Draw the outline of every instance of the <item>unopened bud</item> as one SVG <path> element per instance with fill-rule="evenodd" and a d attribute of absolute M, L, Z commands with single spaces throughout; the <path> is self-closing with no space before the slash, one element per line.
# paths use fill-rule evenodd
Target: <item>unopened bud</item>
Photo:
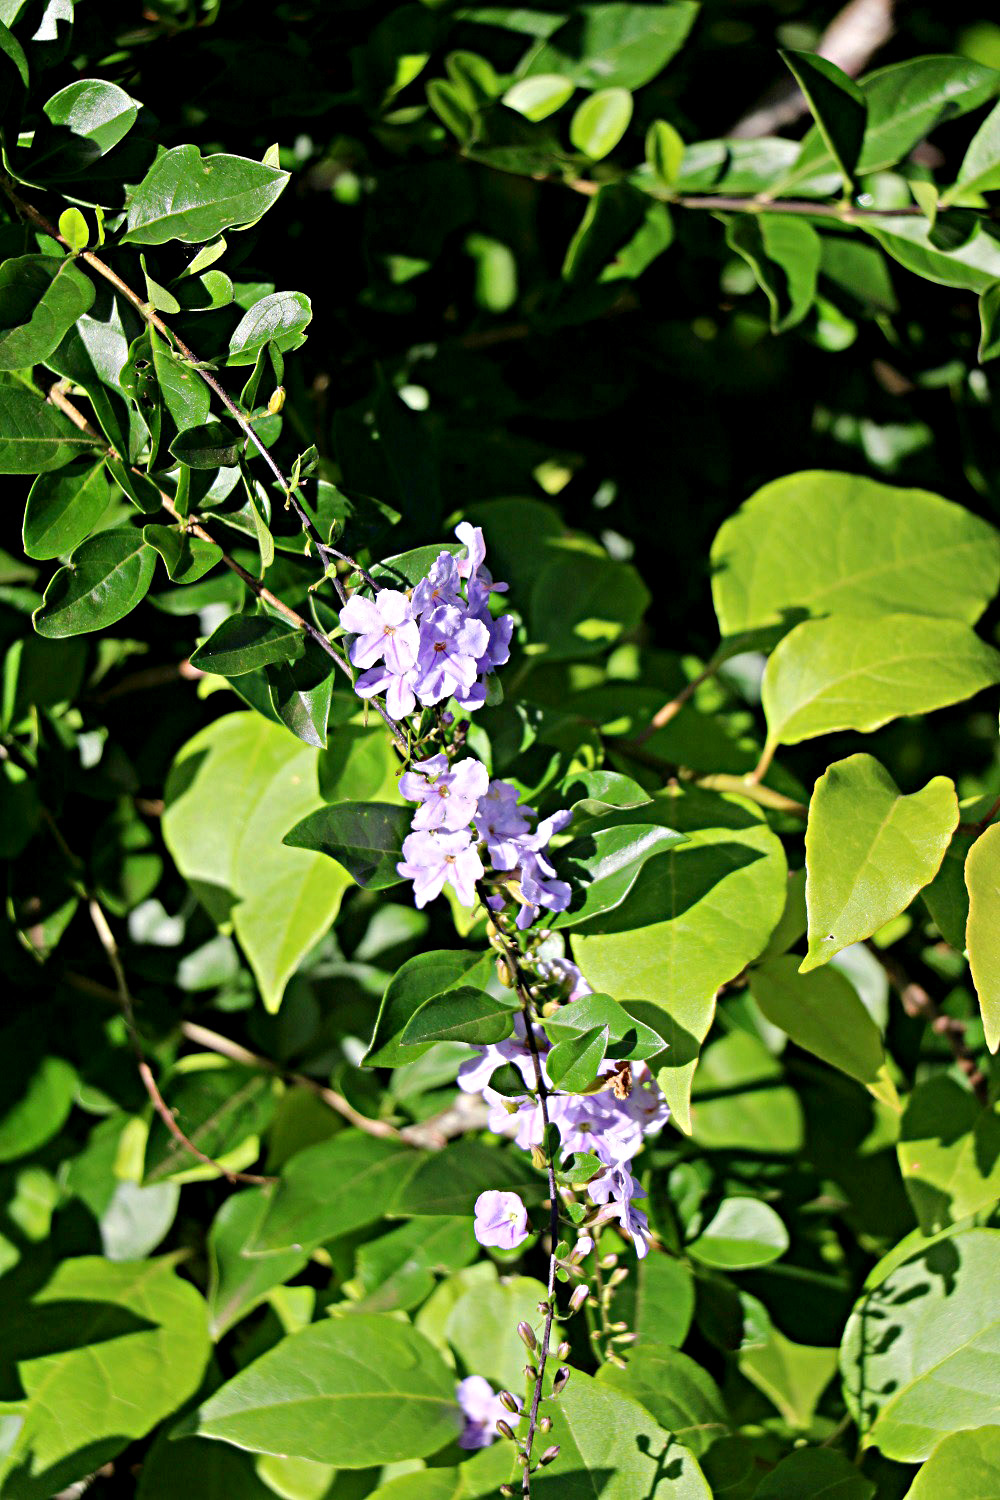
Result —
<path fill-rule="evenodd" d="M 602 1270 L 612 1269 L 618 1265 L 618 1255 L 611 1253 L 601 1258 L 599 1263 Z"/>
<path fill-rule="evenodd" d="M 589 1287 L 584 1283 L 582 1283 L 574 1289 L 569 1301 L 569 1309 L 571 1313 L 575 1313 L 583 1306 L 587 1299 L 589 1294 Z"/>
<path fill-rule="evenodd" d="M 528 1455 L 523 1452 L 518 1452 L 517 1461 L 524 1467 L 528 1467 L 529 1460 Z"/>
<path fill-rule="evenodd" d="M 627 1364 L 623 1359 L 609 1347 L 606 1352 L 606 1358 L 607 1362 L 621 1369 L 627 1369 Z"/>
<path fill-rule="evenodd" d="M 504 1484 L 500 1486 L 499 1494 L 506 1500 L 508 1500 L 516 1494 L 514 1490 L 509 1484 Z"/>
<path fill-rule="evenodd" d="M 557 1397 L 565 1387 L 570 1377 L 571 1370 L 565 1366 L 561 1366 L 557 1371 L 553 1384 L 552 1395 Z"/>
<path fill-rule="evenodd" d="M 547 1300 L 540 1300 L 537 1305 L 537 1309 L 540 1315 L 546 1315 L 549 1310 L 549 1304 Z"/>
<path fill-rule="evenodd" d="M 541 1171 L 545 1170 L 547 1166 L 547 1158 L 543 1150 L 537 1145 L 533 1145 L 530 1150 L 530 1154 L 532 1163 L 535 1168 Z"/>
<path fill-rule="evenodd" d="M 537 1347 L 537 1342 L 535 1334 L 530 1324 L 526 1321 L 521 1321 L 517 1326 L 517 1332 L 522 1341 L 530 1351 L 534 1352 Z"/>
<path fill-rule="evenodd" d="M 499 1399 L 504 1408 L 512 1413 L 519 1411 L 517 1402 L 514 1396 L 509 1391 L 503 1390 L 499 1392 Z"/>
<path fill-rule="evenodd" d="M 552 1445 L 544 1451 L 539 1460 L 539 1467 L 544 1466 L 554 1461 L 558 1456 L 560 1452 L 560 1445 Z"/>
<path fill-rule="evenodd" d="M 498 1419 L 495 1424 L 498 1432 L 505 1438 L 510 1439 L 514 1439 L 514 1432 L 510 1425 L 504 1419 Z"/>
<path fill-rule="evenodd" d="M 626 1331 L 628 1327 L 628 1323 L 622 1321 L 609 1324 L 609 1330 L 613 1333 L 622 1333 Z"/>
<path fill-rule="evenodd" d="M 538 1425 L 539 1430 L 544 1433 L 548 1433 L 551 1429 L 552 1425 L 552 1419 L 547 1414 L 539 1418 Z"/>
<path fill-rule="evenodd" d="M 607 1284 L 609 1288 L 613 1288 L 618 1285 L 628 1277 L 628 1270 L 624 1267 L 619 1267 L 614 1270 L 609 1278 Z"/>
<path fill-rule="evenodd" d="M 538 1371 L 535 1365 L 529 1363 L 523 1368 L 523 1372 L 528 1380 L 528 1381 L 533 1382 L 537 1380 L 538 1376 Z"/>
<path fill-rule="evenodd" d="M 280 413 L 285 403 L 285 391 L 282 386 L 278 386 L 272 394 L 268 402 L 268 411 L 272 416 Z"/>
<path fill-rule="evenodd" d="M 568 1341 L 563 1341 L 557 1346 L 556 1353 L 556 1357 L 561 1361 L 565 1361 L 569 1357 L 571 1350 Z"/>
<path fill-rule="evenodd" d="M 622 1333 L 615 1335 L 611 1341 L 613 1344 L 622 1346 L 634 1344 L 638 1338 L 638 1334 L 631 1331 L 630 1332 Z"/>
<path fill-rule="evenodd" d="M 513 988 L 513 978 L 506 962 L 503 957 L 498 956 L 496 960 L 496 969 L 497 977 L 501 985 L 507 988 Z"/>

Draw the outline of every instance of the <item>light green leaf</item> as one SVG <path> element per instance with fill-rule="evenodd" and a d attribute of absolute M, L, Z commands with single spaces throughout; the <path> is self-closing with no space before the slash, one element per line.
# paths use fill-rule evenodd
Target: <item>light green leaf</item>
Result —
<path fill-rule="evenodd" d="M 665 1040 L 653 1028 L 634 1018 L 608 994 L 590 993 L 580 997 L 571 1004 L 563 1005 L 553 1015 L 542 1018 L 542 1023 L 552 1043 L 595 1028 L 607 1028 L 609 1032 L 608 1048 L 615 1058 L 643 1060 L 665 1049 Z"/>
<path fill-rule="evenodd" d="M 1000 1044 L 1000 824 L 994 824 L 984 831 L 969 850 L 965 866 L 965 879 L 969 897 L 969 910 L 966 938 L 970 967 L 981 1010 L 987 1046 L 995 1054 Z"/>
<path fill-rule="evenodd" d="M 268 1010 L 277 1010 L 288 978 L 334 919 L 350 878 L 331 861 L 306 851 L 286 847 L 280 842 L 287 828 L 320 802 L 317 786 L 317 751 L 255 713 L 236 713 L 214 722 L 183 747 L 167 780 L 163 835 L 178 868 L 218 924 L 232 921 L 236 937 L 247 956 Z"/>
<path fill-rule="evenodd" d="M 701 1263 L 724 1270 L 746 1269 L 771 1263 L 785 1253 L 789 1245 L 788 1233 L 781 1219 L 769 1205 L 754 1197 L 732 1197 L 723 1199 L 710 1221 L 696 1238 L 687 1245 L 688 1253 Z"/>
<path fill-rule="evenodd" d="M 504 93 L 502 103 L 531 121 L 538 122 L 557 112 L 573 95 L 576 85 L 572 80 L 558 74 L 537 74 L 517 81 Z"/>
<path fill-rule="evenodd" d="M 774 1327 L 765 1308 L 756 1298 L 741 1294 L 745 1317 L 744 1337 L 740 1347 L 738 1360 L 740 1372 L 770 1399 L 792 1430 L 804 1431 L 809 1428 L 816 1408 L 837 1367 L 837 1349 L 795 1343 Z"/>
<path fill-rule="evenodd" d="M 52 474 L 43 474 L 36 479 L 28 495 L 23 524 L 23 544 L 26 555 L 32 558 L 46 560 L 70 553 L 85 540 L 110 505 L 112 492 L 103 463 L 80 460 Z"/>
<path fill-rule="evenodd" d="M 68 1116 L 78 1087 L 78 1079 L 75 1069 L 65 1059 L 55 1056 L 44 1056 L 33 1066 L 26 1066 L 23 1056 L 17 1084 L 6 1084 L 0 1109 L 0 1162 L 7 1162 L 32 1153 L 60 1131 Z"/>
<path fill-rule="evenodd" d="M 210 1397 L 185 1425 L 185 1430 L 255 1452 L 282 1454 L 346 1468 L 361 1468 L 432 1454 L 460 1432 L 463 1421 L 454 1396 L 454 1374 L 426 1338 L 391 1316 L 359 1314 L 314 1324 L 285 1339 L 239 1373 Z"/>
<path fill-rule="evenodd" d="M 261 298 L 245 314 L 231 336 L 226 364 L 232 366 L 254 365 L 263 347 L 270 341 L 281 353 L 288 353 L 305 343 L 305 330 L 313 317 L 310 299 L 301 292 L 276 292 Z"/>
<path fill-rule="evenodd" d="M 799 51 L 781 51 L 781 56 L 802 90 L 826 147 L 840 169 L 846 190 L 850 191 L 865 135 L 868 107 L 866 97 L 855 81 L 833 63 L 818 53 Z"/>
<path fill-rule="evenodd" d="M 58 226 L 60 236 L 68 243 L 71 250 L 77 252 L 86 249 L 89 243 L 90 233 L 85 217 L 80 210 L 71 206 L 59 215 Z"/>
<path fill-rule="evenodd" d="M 0 369 L 21 369 L 46 360 L 76 321 L 92 307 L 96 293 L 94 284 L 70 256 L 26 255 L 5 260 L 0 267 Z"/>
<path fill-rule="evenodd" d="M 575 148 L 593 160 L 599 160 L 608 155 L 620 141 L 628 127 L 633 113 L 633 100 L 630 92 L 623 88 L 606 88 L 593 93 L 578 106 L 571 120 L 569 129 L 570 139 Z"/>
<path fill-rule="evenodd" d="M 554 1085 L 568 1093 L 585 1091 L 594 1081 L 608 1046 L 608 1026 L 589 1028 L 557 1042 L 546 1056 L 546 1069 Z"/>
<path fill-rule="evenodd" d="M 673 0 L 667 4 L 652 6 L 623 3 L 590 3 L 574 7 L 572 16 L 542 46 L 529 54 L 529 64 L 523 71 L 527 77 L 557 73 L 571 79 L 581 87 L 592 89 L 610 87 L 637 89 L 658 75 L 683 45 L 700 7 L 691 0 Z"/>
<path fill-rule="evenodd" d="M 1000 243 L 984 220 L 978 223 L 969 237 L 952 249 L 944 251 L 933 242 L 929 221 L 916 212 L 912 218 L 869 216 L 862 225 L 892 258 L 924 279 L 942 285 L 983 293 L 1000 278 Z"/>
<path fill-rule="evenodd" d="M 971 141 L 960 168 L 955 184 L 941 195 L 941 206 L 946 207 L 965 192 L 987 192 L 1000 186 L 1000 105 L 992 110 Z"/>
<path fill-rule="evenodd" d="M 875 1484 L 859 1472 L 845 1455 L 833 1449 L 802 1448 L 787 1455 L 767 1474 L 754 1494 L 754 1500 L 803 1500 L 807 1496 L 812 1500 L 872 1500 L 876 1492 Z"/>
<path fill-rule="evenodd" d="M 532 1493 L 553 1500 L 588 1500 L 597 1495 L 603 1500 L 711 1500 L 711 1491 L 695 1457 L 638 1402 L 590 1376 L 575 1370 L 552 1415 L 558 1423 L 559 1457 L 532 1477 Z"/>
<path fill-rule="evenodd" d="M 660 1425 L 699 1457 L 719 1438 L 729 1431 L 730 1425 L 724 1401 L 713 1379 L 693 1359 L 673 1348 L 643 1337 L 629 1355 L 625 1370 L 607 1363 L 600 1370 L 597 1377 L 600 1382 L 636 1400 L 648 1410 Z"/>
<path fill-rule="evenodd" d="M 757 1037 L 738 1030 L 712 1043 L 702 1056 L 693 1082 L 691 1107 L 692 1135 L 704 1149 L 750 1151 L 784 1155 L 797 1153 L 804 1139 L 804 1123 L 801 1105 L 795 1091 L 784 1085 L 781 1066 Z"/>
<path fill-rule="evenodd" d="M 670 1046 L 656 1075 L 680 1129 L 690 1131 L 690 1085 L 700 1046 L 712 1022 L 717 989 L 761 953 L 783 909 L 787 871 L 781 845 L 757 811 L 740 800 L 690 789 L 657 797 L 653 803 L 666 825 L 686 833 L 689 840 L 646 864 L 622 905 L 572 932 L 574 956 L 594 990 L 610 994 L 665 1037 Z M 634 813 L 645 824 L 653 821 L 649 804 Z"/>
<path fill-rule="evenodd" d="M 815 301 L 822 250 L 820 238 L 815 229 L 802 219 L 778 212 L 769 212 L 759 215 L 736 215 L 728 222 L 726 236 L 728 245 L 746 260 L 770 304 L 771 329 L 775 333 L 783 332 L 802 321 Z"/>
<path fill-rule="evenodd" d="M 223 621 L 212 634 L 192 655 L 192 664 L 203 671 L 231 677 L 250 672 L 272 663 L 298 659 L 305 653 L 305 637 L 301 629 L 285 620 L 262 614 L 232 615 Z"/>
<path fill-rule="evenodd" d="M 475 1283 L 454 1302 L 445 1322 L 445 1337 L 466 1368 L 481 1373 L 497 1386 L 518 1390 L 523 1387 L 523 1370 L 526 1354 L 516 1332 L 517 1323 L 524 1320 L 540 1331 L 543 1323 L 538 1311 L 538 1301 L 546 1296 L 543 1284 L 535 1279 L 523 1276 L 514 1276 L 499 1282 L 494 1278 L 488 1284 Z"/>
<path fill-rule="evenodd" d="M 719 529 L 711 550 L 713 600 L 723 638 L 830 614 L 865 616 L 905 613 L 952 617 L 973 625 L 1000 586 L 1000 532 L 962 507 L 924 490 L 900 489 L 861 476 L 827 471 L 805 471 L 783 477 L 761 488 Z"/>
<path fill-rule="evenodd" d="M 1000 1324 L 995 1293 L 1000 1267 L 1000 1230 L 971 1229 L 937 1241 L 897 1267 L 857 1302 L 845 1330 L 840 1353 L 846 1405 L 861 1429 L 863 1446 L 877 1446 L 886 1457 L 907 1464 L 926 1459 L 943 1437 L 955 1431 L 995 1423 L 1000 1415 L 1000 1388 L 995 1377 L 1000 1346 Z"/>
<path fill-rule="evenodd" d="M 267 1201 L 260 1189 L 249 1189 L 226 1198 L 214 1219 L 208 1235 L 209 1283 L 207 1296 L 210 1335 L 216 1341 L 264 1299 L 270 1290 L 297 1275 L 308 1262 L 305 1252 L 290 1251 L 264 1256 L 247 1256 L 242 1252 L 253 1240 L 267 1207 Z"/>
<path fill-rule="evenodd" d="M 32 391 L 11 385 L 5 385 L 0 403 L 0 474 L 32 474 L 61 468 L 83 452 L 100 448 L 101 440 L 83 433 L 58 410 Z"/>
<path fill-rule="evenodd" d="M 141 530 L 125 525 L 99 533 L 77 547 L 66 566 L 59 569 L 50 581 L 41 604 L 31 617 L 37 634 L 49 638 L 65 637 L 104 629 L 126 616 L 140 603 L 150 587 L 155 567 L 156 552 L 144 541 Z"/>
<path fill-rule="evenodd" d="M 1000 1197 L 1000 1107 L 994 1105 L 985 1111 L 970 1090 L 953 1078 L 941 1074 L 918 1084 L 909 1098 L 902 1118 L 898 1155 L 905 1186 L 924 1235 L 932 1235 L 971 1214 L 993 1205 Z"/>
<path fill-rule="evenodd" d="M 807 869 L 808 952 L 800 967 L 803 974 L 823 964 L 843 948 L 868 938 L 909 906 L 915 895 L 935 877 L 960 818 L 954 782 L 938 775 L 920 790 L 904 797 L 883 765 L 867 754 L 857 754 L 832 764 L 816 783 L 810 803 L 805 840 Z"/>
<path fill-rule="evenodd" d="M 805 974 L 794 956 L 772 957 L 751 971 L 750 990 L 766 1019 L 786 1033 L 794 1043 L 864 1084 L 875 1097 L 898 1109 L 897 1093 L 886 1071 L 881 1035 L 848 979 L 835 968 Z"/>
<path fill-rule="evenodd" d="M 95 1257 L 64 1260 L 29 1302 L 5 1315 L 4 1345 L 8 1357 L 15 1362 L 25 1398 L 3 1403 L 2 1414 L 23 1417 L 23 1425 L 0 1461 L 0 1480 L 5 1492 L 22 1500 L 46 1500 L 64 1485 L 109 1460 L 172 1413 L 192 1395 L 200 1383 L 209 1352 L 204 1302 L 192 1285 L 175 1274 L 173 1257 L 148 1262 L 114 1263 Z"/>
<path fill-rule="evenodd" d="M 660 183 L 667 188 L 675 188 L 685 155 L 685 144 L 675 127 L 665 120 L 655 120 L 648 129 L 645 144 L 646 160 Z"/>
<path fill-rule="evenodd" d="M 186 1055 L 160 1088 L 169 1110 L 190 1142 L 212 1159 L 222 1162 L 249 1139 L 252 1148 L 273 1115 L 274 1103 L 274 1078 L 260 1070 L 226 1062 L 214 1054 Z M 160 1116 L 154 1113 L 145 1152 L 143 1182 L 149 1184 L 169 1179 L 184 1182 L 218 1178 L 218 1170 L 197 1160 L 167 1128 Z"/>
<path fill-rule="evenodd" d="M 778 645 L 767 664 L 762 683 L 762 702 L 767 720 L 769 744 L 791 744 L 836 730 L 853 729 L 868 732 L 904 715 L 923 714 L 970 697 L 1000 680 L 1000 655 L 960 621 L 894 613 L 875 620 L 844 615 L 806 621 L 796 626 Z"/>
<path fill-rule="evenodd" d="M 649 1341 L 659 1346 L 680 1347 L 685 1341 L 693 1319 L 695 1302 L 695 1280 L 690 1266 L 672 1256 L 653 1250 L 630 1273 L 628 1280 L 616 1289 L 616 1306 L 622 1306 L 622 1316 L 644 1341 Z"/>
<path fill-rule="evenodd" d="M 41 133 L 31 160 L 32 172 L 41 170 L 46 177 L 62 177 L 83 174 L 124 139 L 136 121 L 139 112 L 137 102 L 116 84 L 100 79 L 78 79 L 57 92 L 43 105 L 43 112 L 53 131 Z"/>
<path fill-rule="evenodd" d="M 290 174 L 245 158 L 221 154 L 202 157 L 197 145 L 189 144 L 172 148 L 159 157 L 134 192 L 128 205 L 127 229 L 122 242 L 159 245 L 175 239 L 192 244 L 212 240 L 229 227 L 248 227 L 270 208 L 286 187 Z"/>
<path fill-rule="evenodd" d="M 1000 1427 L 993 1424 L 952 1434 L 940 1442 L 918 1473 L 904 1500 L 992 1500 L 1000 1490 Z"/>
<path fill-rule="evenodd" d="M 357 1252 L 357 1280 L 348 1288 L 361 1298 L 356 1308 L 365 1312 L 386 1312 L 398 1309 L 408 1310 L 422 1303 L 434 1288 L 436 1275 L 455 1271 L 474 1261 L 478 1252 L 469 1216 L 414 1218 L 363 1245 Z"/>

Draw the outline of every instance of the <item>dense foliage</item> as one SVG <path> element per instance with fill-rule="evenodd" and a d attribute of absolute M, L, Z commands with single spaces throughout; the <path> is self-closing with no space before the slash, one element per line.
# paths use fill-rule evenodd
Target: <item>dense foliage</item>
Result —
<path fill-rule="evenodd" d="M 236 0 L 0 0 L 0 472 L 11 491 L 0 563 L 0 853 L 7 862 L 0 1070 L 0 1497 L 466 1500 L 520 1492 L 554 1500 L 994 1499 L 1000 1491 L 998 1336 L 1000 1129 L 990 1057 L 1000 1042 L 1000 787 L 997 765 L 1000 272 L 1000 29 L 969 7 L 912 0 L 856 81 L 815 51 L 838 7 L 805 0 L 475 5 L 293 2 L 267 13 Z"/>

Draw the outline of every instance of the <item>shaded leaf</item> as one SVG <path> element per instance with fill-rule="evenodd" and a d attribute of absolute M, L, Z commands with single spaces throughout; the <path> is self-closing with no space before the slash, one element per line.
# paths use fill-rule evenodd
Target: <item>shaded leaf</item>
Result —
<path fill-rule="evenodd" d="M 93 530 L 111 502 L 112 492 L 103 463 L 79 460 L 54 473 L 40 475 L 34 482 L 28 495 L 23 524 L 23 546 L 27 556 L 42 560 L 54 558 L 73 551 Z"/>
<path fill-rule="evenodd" d="M 1000 1113 L 996 1105 L 984 1111 L 973 1094 L 955 1079 L 942 1075 L 920 1082 L 908 1099 L 901 1123 L 898 1157 L 906 1189 L 924 1235 L 932 1235 L 969 1215 L 994 1204 L 1000 1196 Z"/>
<path fill-rule="evenodd" d="M 402 857 L 402 842 L 410 830 L 412 809 L 384 803 L 356 803 L 344 802 L 316 810 L 286 833 L 283 842 L 290 847 L 314 850 L 338 861 L 358 884 L 368 889 L 382 889 L 399 883 L 402 879 L 396 867 Z"/>
<path fill-rule="evenodd" d="M 192 664 L 202 670 L 226 676 L 237 676 L 276 662 L 295 660 L 303 655 L 305 648 L 305 637 L 301 629 L 284 620 L 265 615 L 234 615 L 224 620 L 204 643 L 196 649 L 191 658 Z"/>
<path fill-rule="evenodd" d="M 35 630 L 44 637 L 57 638 L 105 629 L 131 612 L 148 592 L 155 567 L 156 553 L 144 540 L 141 531 L 128 525 L 109 529 L 86 540 L 74 551 L 68 564 L 57 571 L 46 589 L 43 601 L 32 617 Z"/>
<path fill-rule="evenodd" d="M 788 1233 L 779 1216 L 769 1205 L 754 1197 L 733 1197 L 723 1199 L 712 1218 L 696 1238 L 687 1245 L 687 1252 L 698 1261 L 715 1268 L 730 1270 L 745 1269 L 767 1264 L 783 1256 L 789 1245 Z"/>
<path fill-rule="evenodd" d="M 72 258 L 44 255 L 28 255 L 5 260 L 0 267 L 0 369 L 21 369 L 46 360 L 76 321 L 92 306 L 96 294 L 93 282 L 79 268 Z"/>

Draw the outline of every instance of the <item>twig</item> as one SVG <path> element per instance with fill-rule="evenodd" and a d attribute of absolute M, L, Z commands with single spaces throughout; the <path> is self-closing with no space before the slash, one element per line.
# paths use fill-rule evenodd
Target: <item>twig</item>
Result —
<path fill-rule="evenodd" d="M 989 827 L 1000 810 L 1000 797 L 998 797 L 983 818 L 970 822 L 959 822 L 958 831 L 965 833 L 972 833 L 979 835 Z"/>
<path fill-rule="evenodd" d="M 635 736 L 633 743 L 640 746 L 657 731 L 669 723 L 693 696 L 701 685 L 715 675 L 722 663 L 714 656 L 699 673 L 693 678 L 670 700 L 655 713 L 649 724 Z"/>
<path fill-rule="evenodd" d="M 988 1080 L 979 1067 L 974 1054 L 966 1043 L 966 1022 L 947 1016 L 924 987 L 908 978 L 896 961 L 872 946 L 874 952 L 899 996 L 904 1009 L 909 1016 L 925 1020 L 934 1032 L 945 1039 L 951 1050 L 958 1066 L 967 1079 L 974 1095 L 984 1108 L 989 1104 Z"/>
<path fill-rule="evenodd" d="M 723 773 L 700 775 L 688 773 L 682 768 L 679 772 L 679 779 L 709 790 L 737 793 L 765 808 L 804 820 L 808 818 L 808 806 L 768 787 L 748 781 L 746 777 Z"/>
<path fill-rule="evenodd" d="M 647 186 L 643 189 L 650 197 L 679 208 L 711 212 L 780 213 L 818 218 L 827 218 L 849 223 L 875 219 L 924 217 L 923 211 L 918 205 L 889 208 L 866 208 L 841 201 L 833 203 L 803 199 L 770 198 L 764 195 L 676 194 L 666 190 L 659 191 Z M 582 195 L 594 197 L 605 183 L 591 179 L 545 174 L 539 174 L 532 179 L 539 182 L 558 184 Z M 505 171 L 504 167 L 489 163 L 492 170 Z"/>

